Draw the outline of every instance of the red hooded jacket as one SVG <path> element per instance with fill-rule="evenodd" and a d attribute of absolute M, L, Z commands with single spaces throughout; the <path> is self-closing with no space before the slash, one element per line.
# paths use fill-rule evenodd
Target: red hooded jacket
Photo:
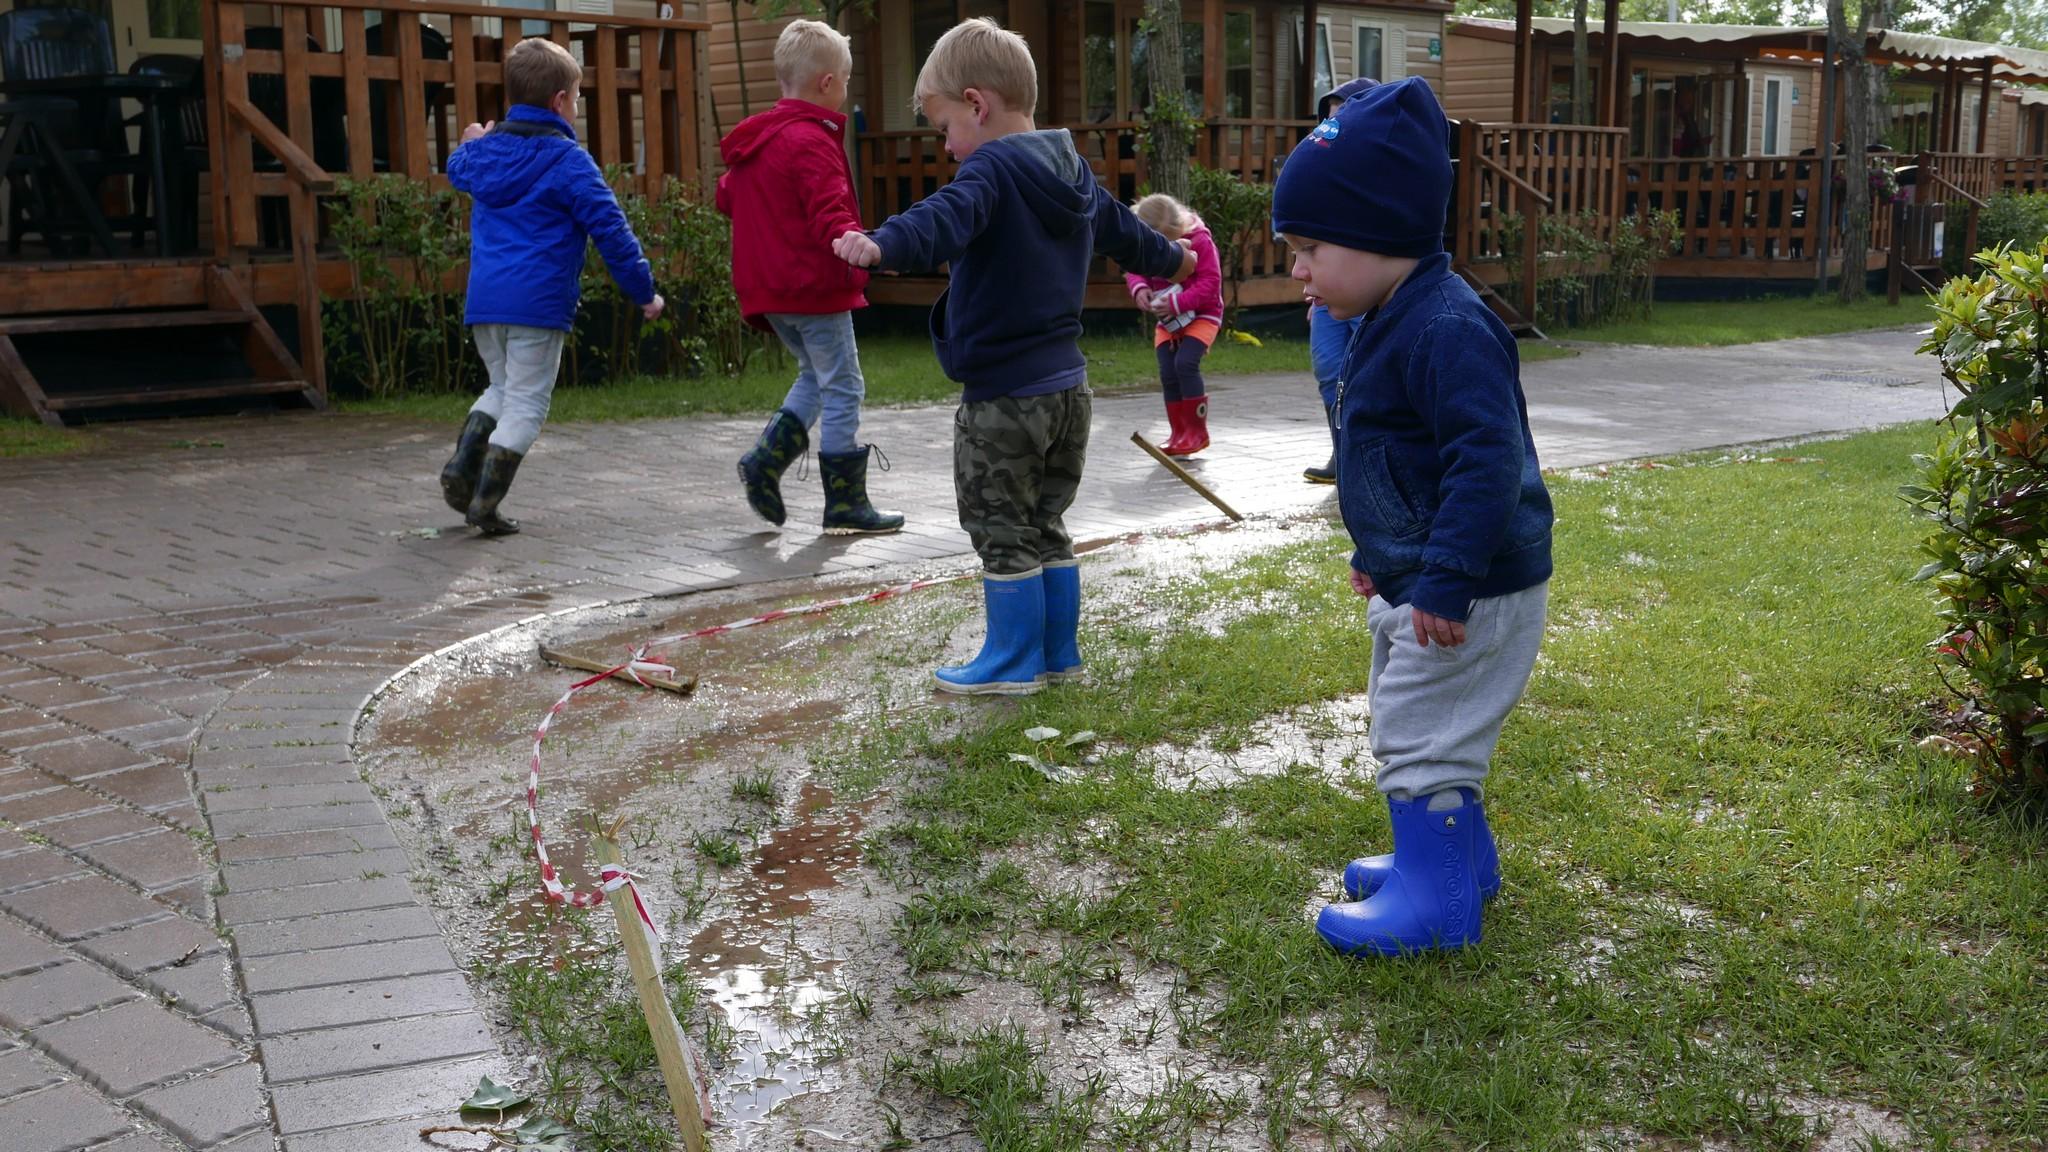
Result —
<path fill-rule="evenodd" d="M 743 120 L 719 143 L 727 171 L 718 179 L 715 207 L 733 220 L 733 279 L 741 310 L 748 324 L 766 330 L 765 313 L 828 314 L 865 307 L 866 271 L 854 268 L 833 255 L 830 244 L 842 234 L 861 228 L 845 147 L 846 115 L 805 101 L 783 98 L 772 108 Z"/>

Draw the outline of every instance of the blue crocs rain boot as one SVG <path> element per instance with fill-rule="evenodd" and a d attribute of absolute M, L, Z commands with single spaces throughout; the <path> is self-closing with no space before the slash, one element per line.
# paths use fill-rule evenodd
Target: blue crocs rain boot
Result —
<path fill-rule="evenodd" d="M 1400 956 L 1429 951 L 1452 951 L 1481 941 L 1481 901 L 1478 897 L 1475 861 L 1479 802 L 1474 794 L 1453 788 L 1454 806 L 1429 811 L 1431 796 L 1402 801 L 1389 798 L 1394 845 L 1393 864 L 1379 890 L 1365 901 L 1327 905 L 1317 917 L 1317 934 L 1345 955 Z"/>
<path fill-rule="evenodd" d="M 966 665 L 935 670 L 934 675 L 938 689 L 954 693 L 1023 695 L 1037 692 L 1044 685 L 1045 581 L 1042 568 L 1020 576 L 984 574 L 986 632 L 983 647 L 975 659 Z"/>
<path fill-rule="evenodd" d="M 1077 560 L 1047 562 L 1043 570 L 1045 613 L 1044 656 L 1045 680 L 1050 683 L 1074 682 L 1082 679 L 1083 665 L 1078 649 L 1080 581 Z"/>
<path fill-rule="evenodd" d="M 1478 880 L 1478 889 L 1482 900 L 1491 900 L 1499 891 L 1501 883 L 1497 850 L 1485 813 L 1484 801 L 1478 802 L 1478 813 L 1475 831 L 1475 870 Z M 1394 858 L 1391 853 L 1352 860 L 1343 871 L 1343 887 L 1348 899 L 1354 901 L 1366 900 L 1380 888 L 1393 866 Z"/>

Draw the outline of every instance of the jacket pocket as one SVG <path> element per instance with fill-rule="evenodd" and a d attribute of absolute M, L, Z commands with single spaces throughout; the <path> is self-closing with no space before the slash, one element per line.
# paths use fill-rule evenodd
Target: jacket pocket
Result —
<path fill-rule="evenodd" d="M 1360 485 L 1364 490 L 1363 495 L 1370 503 L 1382 528 L 1390 535 L 1399 538 L 1413 535 L 1427 528 L 1427 520 L 1417 508 L 1416 503 L 1396 478 L 1390 457 L 1388 440 L 1380 439 L 1364 445 L 1358 453 L 1360 468 Z"/>

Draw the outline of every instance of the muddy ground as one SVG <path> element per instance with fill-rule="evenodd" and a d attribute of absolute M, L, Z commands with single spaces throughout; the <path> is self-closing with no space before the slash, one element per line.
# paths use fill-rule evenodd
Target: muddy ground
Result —
<path fill-rule="evenodd" d="M 862 837 L 894 820 L 889 767 L 872 752 L 878 733 L 940 732 L 1012 703 L 941 695 L 928 688 L 931 667 L 972 658 L 982 633 L 978 582 L 969 579 L 877 603 L 677 644 L 665 650 L 699 685 L 688 698 L 612 682 L 582 693 L 555 724 L 544 751 L 542 813 L 551 854 L 570 879 L 588 887 L 583 819 L 627 817 L 626 852 L 702 994 L 688 1029 L 710 1053 L 720 1148 L 876 1148 L 904 1138 L 925 1149 L 979 1148 L 961 1108 L 884 1074 L 890 1056 L 929 1047 L 929 1034 L 1010 1021 L 1044 1046 L 1055 1091 L 1093 1086 L 1126 1108 L 1197 1082 L 1237 1118 L 1217 1146 L 1262 1144 L 1250 1105 L 1259 1069 L 1222 1067 L 1211 1055 L 1182 1048 L 1167 1020 L 1190 1007 L 1172 973 L 1134 971 L 1113 990 L 1091 989 L 1081 1014 L 1018 981 L 966 981 L 966 990 L 928 998 L 905 991 L 905 961 L 891 930 L 911 894 L 864 857 Z M 618 660 L 638 642 L 946 572 L 898 570 L 857 582 L 827 579 L 720 592 L 559 617 L 482 638 L 413 671 L 381 695 L 357 732 L 357 758 L 378 788 L 457 956 L 465 963 L 547 955 L 533 869 L 515 849 L 525 838 L 524 784 L 532 730 L 578 674 L 543 663 L 540 646 Z M 1324 531 L 1324 520 L 1313 519 L 1092 543 L 1083 555 L 1087 613 L 1096 622 L 1165 616 L 1161 602 L 1174 580 Z M 1199 744 L 1159 754 L 1161 778 L 1197 786 L 1310 760 L 1346 775 L 1365 772 L 1362 698 L 1272 718 L 1226 753 Z M 1039 884 L 1085 890 L 1115 883 L 1027 853 L 1017 861 Z M 1253 605 L 1221 605 L 1196 626 L 1218 627 Z M 1058 950 L 1054 941 L 1013 941 L 1020 958 Z M 498 990 L 481 980 L 479 997 L 504 1009 Z M 521 1044 L 501 1014 L 501 1034 L 512 1052 Z M 609 939 L 609 913 L 597 911 L 600 934 Z"/>

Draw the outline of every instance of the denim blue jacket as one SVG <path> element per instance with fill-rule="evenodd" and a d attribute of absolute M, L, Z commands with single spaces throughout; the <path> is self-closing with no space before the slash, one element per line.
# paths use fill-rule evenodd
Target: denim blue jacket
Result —
<path fill-rule="evenodd" d="M 1423 259 L 1387 304 L 1366 317 L 1349 346 L 1339 399 L 1339 496 L 1343 517 L 1356 548 L 1352 566 L 1371 576 L 1381 597 L 1454 620 L 1466 620 L 1472 600 L 1518 592 L 1550 578 L 1553 511 L 1529 428 L 1514 338 L 1440 254 Z"/>
<path fill-rule="evenodd" d="M 503 324 L 562 330 L 573 329 L 587 242 L 592 240 L 624 294 L 636 304 L 648 304 L 656 293 L 651 271 L 626 218 L 594 159 L 577 143 L 574 127 L 544 108 L 514 104 L 496 130 L 455 149 L 446 167 L 452 186 L 472 196 L 470 272 L 465 321 L 468 325 Z"/>

